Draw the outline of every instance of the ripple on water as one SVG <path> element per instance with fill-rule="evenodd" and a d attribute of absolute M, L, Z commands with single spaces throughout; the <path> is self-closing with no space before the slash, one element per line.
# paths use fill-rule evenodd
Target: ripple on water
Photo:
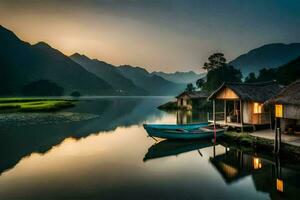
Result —
<path fill-rule="evenodd" d="M 53 113 L 10 113 L 0 114 L 0 126 L 12 125 L 17 126 L 31 125 L 38 124 L 54 124 L 61 123 L 76 122 L 80 121 L 93 119 L 99 117 L 99 115 L 92 114 L 86 113 L 64 112 L 57 112 Z"/>

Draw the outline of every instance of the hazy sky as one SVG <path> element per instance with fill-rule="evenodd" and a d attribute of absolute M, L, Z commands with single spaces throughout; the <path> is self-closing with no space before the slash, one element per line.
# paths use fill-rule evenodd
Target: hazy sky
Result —
<path fill-rule="evenodd" d="M 217 51 L 223 52 L 229 60 L 253 48 L 269 43 L 280 42 L 285 43 L 300 42 L 300 0 L 157 0 L 63 0 L 0 0 L 0 24 L 14 31 L 20 38 L 33 44 L 39 41 L 44 41 L 68 55 L 77 52 L 117 65 L 126 64 L 144 67 L 150 71 L 156 70 L 169 71 L 187 71 L 192 70 L 199 71 L 202 65 L 210 54 Z"/>

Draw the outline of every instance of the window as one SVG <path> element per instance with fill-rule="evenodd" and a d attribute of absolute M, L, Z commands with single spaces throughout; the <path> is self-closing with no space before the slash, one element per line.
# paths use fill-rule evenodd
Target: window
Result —
<path fill-rule="evenodd" d="M 254 111 L 252 111 L 256 114 L 262 113 L 262 104 L 256 103 L 254 103 Z"/>
<path fill-rule="evenodd" d="M 275 105 L 275 116 L 281 118 L 283 117 L 283 106 L 281 105 Z"/>

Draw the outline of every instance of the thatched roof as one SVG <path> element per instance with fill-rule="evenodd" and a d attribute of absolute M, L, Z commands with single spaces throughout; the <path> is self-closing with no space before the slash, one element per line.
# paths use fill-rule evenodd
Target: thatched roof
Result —
<path fill-rule="evenodd" d="M 285 104 L 296 105 L 300 106 L 300 79 L 285 87 L 278 95 L 277 95 L 272 99 L 268 102 L 272 103 Z"/>
<path fill-rule="evenodd" d="M 212 99 L 216 97 L 219 93 L 221 91 L 226 87 L 227 87 L 236 93 L 237 97 L 238 95 L 240 99 L 246 101 L 264 102 L 272 98 L 279 93 L 282 89 L 282 88 L 277 82 L 273 81 L 268 81 L 270 82 L 252 83 L 224 83 L 215 91 L 208 97 L 208 99 Z"/>
<path fill-rule="evenodd" d="M 178 98 L 179 98 L 183 96 L 187 96 L 191 99 L 195 99 L 206 98 L 209 96 L 208 92 L 204 91 L 185 91 L 183 92 L 177 96 L 175 97 Z"/>

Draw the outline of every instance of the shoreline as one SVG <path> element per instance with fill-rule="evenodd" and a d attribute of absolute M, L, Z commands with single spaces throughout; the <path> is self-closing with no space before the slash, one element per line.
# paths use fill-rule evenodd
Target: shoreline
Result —
<path fill-rule="evenodd" d="M 281 148 L 279 153 L 277 154 L 274 153 L 274 140 L 264 138 L 250 135 L 249 133 L 242 133 L 232 132 L 228 131 L 230 132 L 225 132 L 225 134 L 220 138 L 218 142 L 223 145 L 227 146 L 231 146 L 239 149 L 246 152 L 250 152 L 259 154 L 260 153 L 266 154 L 272 157 L 274 157 L 278 155 L 281 159 L 286 160 L 292 160 L 300 163 L 300 147 L 298 146 L 293 145 L 284 143 L 281 143 Z"/>

